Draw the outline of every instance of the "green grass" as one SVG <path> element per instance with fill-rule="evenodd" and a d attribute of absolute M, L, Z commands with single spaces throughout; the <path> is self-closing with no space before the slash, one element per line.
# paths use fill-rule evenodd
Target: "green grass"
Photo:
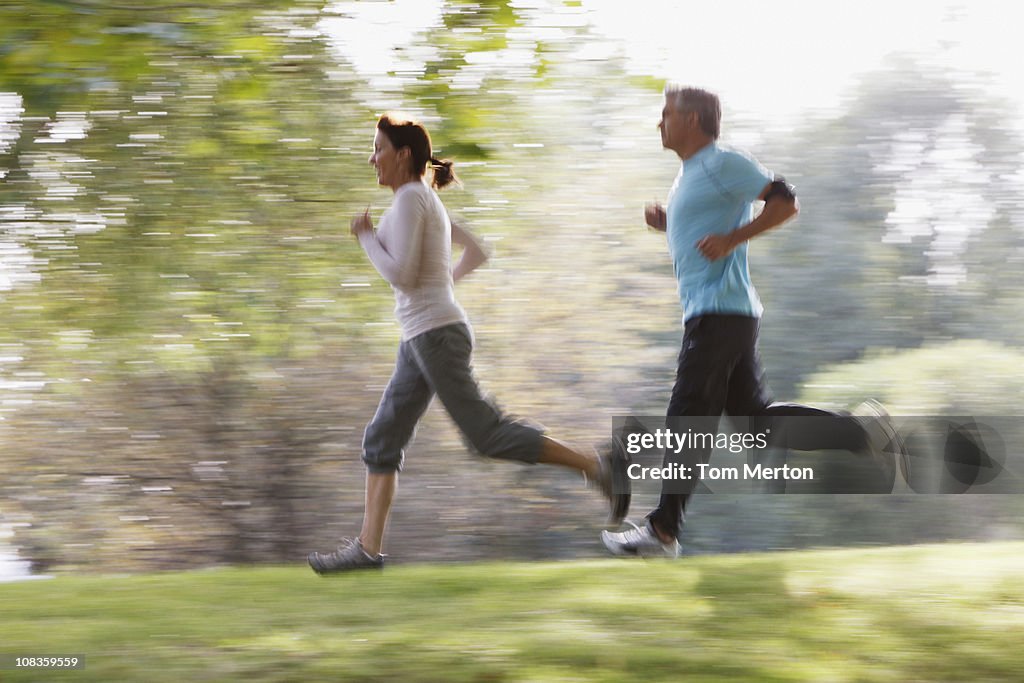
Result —
<path fill-rule="evenodd" d="M 382 572 L 318 578 L 305 568 L 233 568 L 124 577 L 62 577 L 53 580 L 0 585 L 0 654 L 78 654 L 87 657 L 84 670 L 60 672 L 0 671 L 2 681 L 304 681 L 309 680 L 434 682 L 679 681 L 1021 681 L 1024 677 L 1024 543 L 1008 543 L 714 556 L 667 561 L 588 560 L 571 562 L 393 566 Z"/>

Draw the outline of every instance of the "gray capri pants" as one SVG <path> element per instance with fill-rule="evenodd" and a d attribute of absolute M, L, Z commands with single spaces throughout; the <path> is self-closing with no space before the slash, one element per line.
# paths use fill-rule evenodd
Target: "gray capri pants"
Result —
<path fill-rule="evenodd" d="M 430 330 L 400 343 L 395 370 L 383 394 L 375 415 L 364 431 L 362 459 L 371 473 L 384 474 L 400 471 L 404 460 L 404 449 L 413 436 L 417 423 L 436 394 L 472 449 L 480 455 L 534 464 L 540 458 L 542 429 L 507 417 L 492 401 L 482 395 L 471 369 L 472 340 L 467 326 L 462 322 Z"/>

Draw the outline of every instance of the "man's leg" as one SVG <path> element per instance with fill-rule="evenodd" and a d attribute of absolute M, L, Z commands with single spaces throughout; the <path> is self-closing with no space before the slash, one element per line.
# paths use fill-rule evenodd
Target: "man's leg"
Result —
<path fill-rule="evenodd" d="M 801 404 L 776 402 L 765 380 L 765 374 L 758 351 L 759 321 L 750 318 L 748 324 L 737 326 L 735 338 L 745 346 L 729 378 L 728 397 L 725 409 L 730 416 L 746 416 L 751 418 L 750 433 L 763 433 L 770 428 L 769 446 L 801 451 L 822 450 L 844 450 L 861 453 L 869 448 L 867 435 L 860 421 L 853 417 Z M 799 418 L 787 421 L 783 418 Z"/>
<path fill-rule="evenodd" d="M 737 316 L 705 315 L 686 322 L 678 363 L 677 373 L 667 412 L 667 417 L 688 417 L 687 426 L 700 433 L 716 433 L 719 420 L 727 401 L 729 380 L 735 361 L 737 347 L 733 339 Z M 679 482 L 665 484 L 658 506 L 647 517 L 659 540 L 668 543 L 675 541 L 681 529 L 686 505 L 691 493 L 672 490 Z M 677 456 L 666 451 L 664 464 L 671 464 L 681 458 L 688 462 L 707 462 L 710 455 L 710 448 L 698 448 Z"/>
<path fill-rule="evenodd" d="M 715 434 L 727 397 L 728 380 L 735 361 L 737 346 L 733 341 L 733 329 L 737 316 L 707 315 L 687 321 L 679 357 L 677 373 L 668 410 L 668 418 L 687 417 L 685 428 L 697 433 Z M 646 527 L 637 527 L 618 533 L 602 532 L 602 541 L 612 554 L 626 556 L 677 556 L 679 548 L 677 538 L 682 526 L 684 511 L 693 486 L 687 489 L 687 482 L 664 481 L 658 506 L 648 515 Z M 706 447 L 691 449 L 678 454 L 666 449 L 663 465 L 685 464 L 689 466 L 707 461 L 710 453 L 710 443 Z"/>
<path fill-rule="evenodd" d="M 898 471 L 903 480 L 909 479 L 910 466 L 905 447 L 888 414 L 877 402 L 864 402 L 857 414 L 838 413 L 799 404 L 774 402 L 766 383 L 757 348 L 757 327 L 756 323 L 744 337 L 747 341 L 747 349 L 731 375 L 726 412 L 734 416 L 750 416 L 751 422 L 747 431 L 751 433 L 763 433 L 770 428 L 769 446 L 799 451 L 842 450 L 873 459 L 878 469 L 878 476 L 872 476 L 855 485 L 867 492 L 892 492 L 899 486 Z M 775 492 L 784 491 L 784 482 L 775 482 Z"/>

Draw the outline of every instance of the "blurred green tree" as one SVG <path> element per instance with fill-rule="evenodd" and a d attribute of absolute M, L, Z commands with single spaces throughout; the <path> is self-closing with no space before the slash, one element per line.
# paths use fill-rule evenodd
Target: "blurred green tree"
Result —
<path fill-rule="evenodd" d="M 1011 106 L 985 93 L 979 84 L 967 88 L 949 76 L 904 57 L 895 57 L 878 70 L 864 76 L 839 118 L 811 122 L 783 140 L 772 141 L 769 153 L 796 184 L 803 204 L 799 223 L 756 245 L 755 276 L 768 308 L 764 347 L 779 392 L 791 395 L 802 374 L 836 362 L 854 360 L 871 348 L 910 348 L 938 340 L 967 337 L 1017 342 L 1022 331 L 1008 294 L 1024 286 L 1020 269 L 998 265 L 1001 259 L 1020 260 L 1024 244 L 1024 219 L 1015 200 L 1021 189 L 1021 152 L 1024 148 Z"/>
<path fill-rule="evenodd" d="M 421 65 L 381 86 L 332 49 L 321 30 L 322 5 L 307 1 L 124 5 L 84 1 L 0 5 L 0 92 L 16 93 L 25 111 L 0 162 L 0 254 L 15 254 L 22 278 L 0 293 L 0 357 L 16 357 L 21 376 L 45 385 L 28 404 L 0 405 L 0 446 L 6 512 L 15 505 L 33 525 L 18 532 L 35 560 L 58 565 L 159 566 L 284 559 L 322 539 L 339 508 L 356 516 L 362 499 L 357 439 L 390 368 L 396 338 L 390 293 L 346 233 L 349 214 L 387 203 L 366 164 L 376 107 L 386 100 L 427 119 L 441 154 L 456 157 L 466 188 L 444 198 L 498 248 L 493 264 L 458 295 L 478 326 L 477 368 L 503 399 L 590 434 L 604 431 L 609 413 L 663 410 L 680 333 L 674 283 L 664 246 L 642 229 L 640 207 L 668 188 L 678 161 L 660 150 L 655 132 L 661 84 L 626 73 L 621 59 L 580 60 L 574 49 L 591 38 L 584 22 L 531 34 L 529 8 L 509 1 L 442 3 L 438 25 L 424 27 L 401 49 L 424 54 Z M 1019 140 L 1006 124 L 1011 111 L 916 64 L 899 62 L 865 78 L 840 118 L 809 124 L 752 152 L 796 183 L 804 206 L 800 222 L 756 243 L 755 277 L 769 310 L 763 341 L 767 365 L 780 396 L 791 396 L 810 373 L 862 358 L 867 349 L 923 349 L 899 361 L 920 370 L 944 337 L 968 337 L 1018 343 L 1020 273 L 1010 266 L 1021 258 L 1021 214 L 1014 192 L 1020 176 Z M 398 518 L 438 520 L 459 531 L 452 554 L 474 556 L 529 544 L 507 527 L 550 527 L 568 553 L 593 545 L 576 530 L 593 516 L 557 479 L 538 481 L 518 471 L 489 472 L 486 510 L 450 462 L 467 456 L 448 425 L 425 429 L 416 445 L 442 456 L 418 462 L 424 481 L 446 486 L 443 498 L 422 484 Z M 715 515 L 698 515 L 694 533 L 711 549 L 811 543 L 816 538 L 870 540 L 872 523 L 842 535 L 844 520 L 825 515 L 832 503 L 759 503 L 748 527 Z M 943 222 L 943 213 L 908 214 L 906 206 L 977 194 L 990 209 L 956 216 L 968 228 L 962 236 Z M 859 367 L 850 402 L 898 383 L 890 367 Z M 910 520 L 885 539 L 914 537 Z M 929 528 L 930 539 L 960 526 Z"/>

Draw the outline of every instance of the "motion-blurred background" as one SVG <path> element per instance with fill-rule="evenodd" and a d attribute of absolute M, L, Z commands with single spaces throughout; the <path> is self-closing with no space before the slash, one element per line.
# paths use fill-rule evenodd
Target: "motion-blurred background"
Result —
<path fill-rule="evenodd" d="M 752 275 L 766 306 L 761 349 L 777 396 L 843 408 L 874 395 L 898 414 L 1016 415 L 1024 382 L 1021 299 L 1024 289 L 1024 154 L 1018 40 L 999 3 L 752 3 L 492 1 L 309 2 L 305 0 L 125 3 L 118 0 L 0 2 L 0 556 L 6 573 L 177 568 L 229 563 L 293 562 L 358 530 L 362 504 L 361 434 L 391 370 L 398 339 L 392 294 L 348 234 L 348 218 L 369 206 L 376 220 L 390 201 L 367 164 L 377 114 L 397 108 L 426 121 L 439 156 L 453 157 L 464 184 L 442 199 L 494 248 L 491 263 L 456 289 L 477 331 L 477 375 L 509 411 L 546 423 L 553 435 L 586 445 L 608 436 L 612 414 L 661 414 L 674 376 L 681 317 L 664 238 L 643 228 L 642 206 L 667 195 L 679 160 L 661 148 L 656 126 L 666 79 L 715 89 L 724 99 L 723 141 L 744 148 L 798 187 L 800 218 L 751 245 Z M 410 449 L 390 527 L 394 560 L 600 556 L 601 501 L 568 474 L 482 461 L 468 454 L 443 411 L 433 406 Z M 1017 496 L 714 496 L 698 497 L 683 539 L 688 552 L 1022 537 L 1024 504 Z"/>

